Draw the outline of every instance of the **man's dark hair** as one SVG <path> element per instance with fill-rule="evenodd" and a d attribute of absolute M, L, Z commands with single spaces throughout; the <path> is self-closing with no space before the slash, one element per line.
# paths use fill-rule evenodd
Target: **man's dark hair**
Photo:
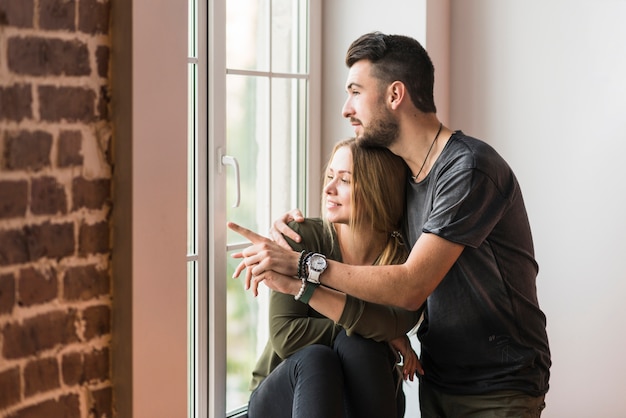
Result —
<path fill-rule="evenodd" d="M 389 84 L 395 81 L 399 81 L 405 84 L 413 104 L 421 111 L 427 113 L 436 111 L 433 95 L 434 77 L 434 67 L 431 60 L 426 51 L 418 41 L 410 37 L 398 35 L 388 35 L 378 32 L 373 32 L 361 36 L 351 44 L 347 52 L 345 62 L 349 68 L 361 59 L 371 61 L 373 70 L 372 75 L 383 82 Z"/>

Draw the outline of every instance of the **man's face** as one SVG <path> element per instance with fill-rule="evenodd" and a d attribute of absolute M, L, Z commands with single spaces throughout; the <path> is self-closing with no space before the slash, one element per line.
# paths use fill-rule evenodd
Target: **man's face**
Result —
<path fill-rule="evenodd" d="M 353 127 L 359 144 L 368 146 L 389 147 L 395 142 L 399 133 L 399 128 L 396 120 L 387 106 L 385 92 L 379 85 L 378 80 L 371 75 L 371 63 L 365 59 L 357 62 L 350 68 L 346 84 L 347 98 L 342 110 L 343 116 L 349 119 Z"/>

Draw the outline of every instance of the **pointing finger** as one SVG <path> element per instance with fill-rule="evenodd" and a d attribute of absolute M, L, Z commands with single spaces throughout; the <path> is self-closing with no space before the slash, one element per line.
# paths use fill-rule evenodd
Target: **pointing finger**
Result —
<path fill-rule="evenodd" d="M 241 235 L 245 238 L 249 240 L 254 244 L 263 242 L 268 241 L 268 238 L 262 236 L 248 229 L 233 222 L 228 222 L 227 225 L 231 230 Z"/>

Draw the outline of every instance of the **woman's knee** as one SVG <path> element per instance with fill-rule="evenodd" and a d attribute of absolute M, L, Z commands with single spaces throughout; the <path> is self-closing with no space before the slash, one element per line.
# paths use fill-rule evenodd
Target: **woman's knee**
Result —
<path fill-rule="evenodd" d="M 348 336 L 343 330 L 335 339 L 334 348 L 342 362 L 345 358 L 351 361 L 370 361 L 395 362 L 395 358 L 393 358 L 392 353 L 387 342 L 380 342 L 357 335 Z"/>
<path fill-rule="evenodd" d="M 292 356 L 292 358 L 296 357 L 298 364 L 302 367 L 308 368 L 336 370 L 340 367 L 340 362 L 338 356 L 331 347 L 319 344 L 315 344 L 306 347 L 300 350 Z"/>

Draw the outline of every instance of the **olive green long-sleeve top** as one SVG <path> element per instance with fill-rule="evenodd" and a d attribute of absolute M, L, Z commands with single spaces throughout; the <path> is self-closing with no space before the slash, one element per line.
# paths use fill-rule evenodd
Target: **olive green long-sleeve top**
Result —
<path fill-rule="evenodd" d="M 379 341 L 388 341 L 406 334 L 415 326 L 419 319 L 422 311 L 409 311 L 399 308 L 366 302 L 348 295 L 340 320 L 336 323 L 320 314 L 306 304 L 296 301 L 292 295 L 271 291 L 269 307 L 269 324 L 270 338 L 254 369 L 250 387 L 253 391 L 280 362 L 302 348 L 312 344 L 332 345 L 335 338 L 343 327 L 348 335 L 356 334 Z M 302 223 L 293 223 L 289 225 L 298 232 L 302 238 L 301 243 L 288 240 L 293 249 L 297 251 L 305 250 L 322 253 L 332 260 L 343 261 L 336 238 L 332 244 L 325 231 L 321 219 L 307 219 Z"/>

